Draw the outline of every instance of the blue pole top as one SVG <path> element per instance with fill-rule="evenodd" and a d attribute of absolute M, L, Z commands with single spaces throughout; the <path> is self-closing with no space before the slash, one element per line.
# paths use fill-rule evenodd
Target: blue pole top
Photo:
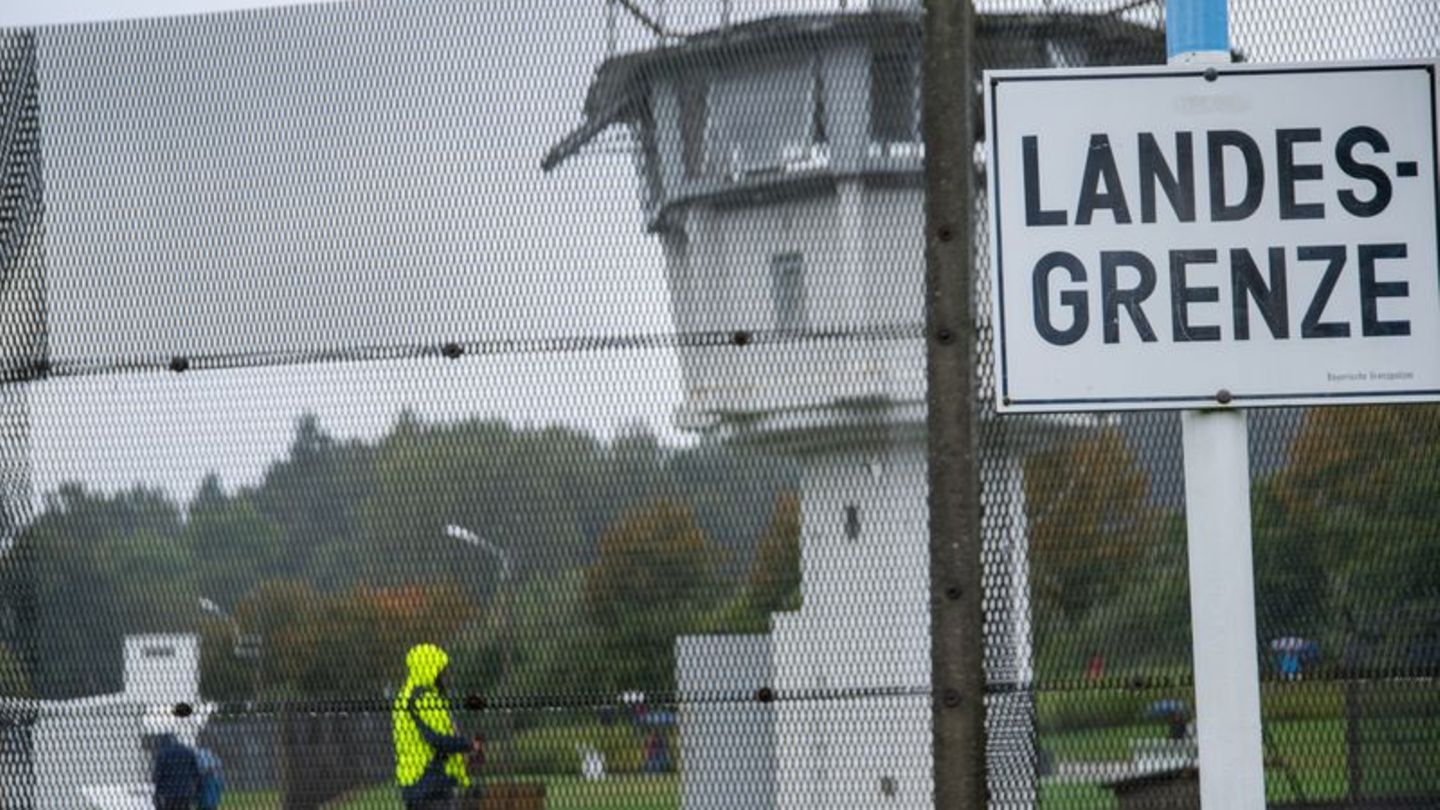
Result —
<path fill-rule="evenodd" d="M 1171 59 L 1183 54 L 1202 52 L 1229 52 L 1227 0 L 1166 0 L 1166 23 L 1167 55 Z"/>

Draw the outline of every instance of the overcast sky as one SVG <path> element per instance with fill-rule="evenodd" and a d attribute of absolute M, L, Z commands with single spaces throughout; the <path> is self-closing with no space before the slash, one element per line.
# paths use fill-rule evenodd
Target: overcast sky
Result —
<path fill-rule="evenodd" d="M 658 248 L 642 231 L 632 166 L 627 155 L 588 156 L 546 176 L 537 167 L 544 150 L 577 122 L 590 71 L 604 55 L 603 17 L 575 3 L 438 3 L 417 14 L 399 4 L 339 5 L 127 25 L 90 25 L 46 30 L 39 46 L 45 136 L 48 290 L 51 350 L 57 362 L 165 357 L 169 355 L 323 351 L 350 346 L 407 346 L 457 340 L 564 338 L 670 331 Z M 283 452 L 299 414 L 312 411 L 336 435 L 375 437 L 406 408 L 429 420 L 491 415 L 524 424 L 567 423 L 605 434 L 639 421 L 677 442 L 668 418 L 680 394 L 674 353 L 652 350 L 531 353 L 450 361 L 431 359 L 308 365 L 187 374 L 135 374 L 61 378 L 36 386 L 31 399 L 33 482 L 40 493 L 73 478 L 110 490 L 143 481 L 185 495 L 212 469 L 229 485 L 251 483 Z M 24 22 L 87 19 L 101 10 L 74 2 L 37 9 Z M 146 14 L 195 10 L 197 3 L 130 4 Z"/>
<path fill-rule="evenodd" d="M 544 150 L 577 123 L 590 73 L 607 52 L 603 0 L 507 0 L 317 4 L 267 11 L 277 0 L 9 0 L 0 5 L 0 26 L 46 25 L 39 47 L 45 139 L 50 345 L 57 360 L 124 360 L 176 354 L 322 350 L 355 345 L 403 346 L 438 341 L 660 334 L 671 330 L 659 248 L 642 230 L 633 170 L 627 154 L 588 155 L 547 176 L 537 168 Z M 560 422 L 607 434 L 638 421 L 678 443 L 669 418 L 682 393 L 674 353 L 656 349 L 535 353 L 473 358 L 302 365 L 180 375 L 160 373 L 64 378 L 34 386 L 31 398 L 31 461 L 37 495 L 71 479 L 109 490 L 144 482 L 187 497 L 207 471 L 219 472 L 226 486 L 253 483 L 283 453 L 298 415 L 311 411 L 337 436 L 377 437 L 406 408 L 432 420 L 485 414 L 532 425 Z M 1235 0 L 1231 34 L 1253 60 L 1434 56 L 1440 37 L 1440 3 L 1433 0 Z M 668 0 L 666 14 L 676 27 L 704 27 L 719 18 L 718 0 Z M 732 19 L 839 5 L 838 0 L 734 0 Z M 983 0 L 985 11 L 1034 10 L 1044 0 Z M 621 49 L 646 44 L 643 31 L 621 22 Z M 114 20 L 206 14 L 213 15 L 118 25 Z M 219 20 L 214 12 L 251 10 Z"/>

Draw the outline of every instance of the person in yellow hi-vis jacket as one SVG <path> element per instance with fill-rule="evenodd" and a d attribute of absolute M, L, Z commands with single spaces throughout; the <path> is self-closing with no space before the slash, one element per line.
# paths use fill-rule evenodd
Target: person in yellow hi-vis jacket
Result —
<path fill-rule="evenodd" d="M 478 742 L 456 735 L 444 689 L 443 676 L 450 657 L 440 648 L 432 644 L 421 644 L 411 648 L 406 657 L 408 676 L 392 707 L 393 736 L 396 752 L 396 776 L 406 810 L 447 810 L 452 807 L 456 790 L 468 788 L 471 781 L 466 769 L 465 754 L 474 750 Z"/>

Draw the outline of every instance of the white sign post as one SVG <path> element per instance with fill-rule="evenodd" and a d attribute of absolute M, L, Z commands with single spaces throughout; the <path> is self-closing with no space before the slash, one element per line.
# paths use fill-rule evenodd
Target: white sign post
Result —
<path fill-rule="evenodd" d="M 1225 47 L 1190 48 L 1169 68 L 987 72 L 985 79 L 998 411 L 1004 413 L 1186 408 L 1183 418 L 1191 597 L 1202 804 L 1209 809 L 1263 808 L 1264 788 L 1250 528 L 1248 449 L 1243 406 L 1440 401 L 1440 178 L 1437 174 L 1437 65 L 1430 63 L 1276 66 L 1229 65 Z M 1223 16 L 1223 2 L 1203 9 Z"/>

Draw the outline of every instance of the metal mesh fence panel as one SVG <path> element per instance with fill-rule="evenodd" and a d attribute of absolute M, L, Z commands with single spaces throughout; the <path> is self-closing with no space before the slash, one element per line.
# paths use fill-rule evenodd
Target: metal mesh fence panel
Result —
<path fill-rule="evenodd" d="M 337 4 L 47 28 L 7 35 L 5 57 L 7 390 L 3 805 L 23 807 L 191 806 L 196 770 L 220 761 L 226 807 L 415 807 L 447 791 L 465 807 L 758 807 L 929 803 L 921 286 L 916 19 L 820 9 L 738 8 L 725 21 L 610 3 Z M 885 44 L 880 98 L 896 100 L 870 153 L 871 47 Z"/>
<path fill-rule="evenodd" d="M 219 773 L 223 808 L 390 808 L 448 793 L 465 808 L 932 808 L 923 264 L 918 4 L 901 0 L 340 3 L 0 31 L 0 808 L 192 807 Z M 1192 806 L 1195 756 L 1178 419 L 1166 414 L 996 418 L 985 321 L 979 344 L 990 793 L 992 807 Z M 1251 421 L 1269 796 L 1277 803 L 1438 802 L 1440 610 L 1434 549 L 1440 436 L 1434 408 L 1264 412 Z M 1161 63 L 1164 20 L 1155 2 L 978 2 L 975 62 L 983 68 Z M 1233 3 L 1236 54 L 1251 61 L 1436 55 L 1440 12 L 1431 2 L 1256 2 Z M 976 236 L 980 298 L 987 294 L 984 236 Z"/>

